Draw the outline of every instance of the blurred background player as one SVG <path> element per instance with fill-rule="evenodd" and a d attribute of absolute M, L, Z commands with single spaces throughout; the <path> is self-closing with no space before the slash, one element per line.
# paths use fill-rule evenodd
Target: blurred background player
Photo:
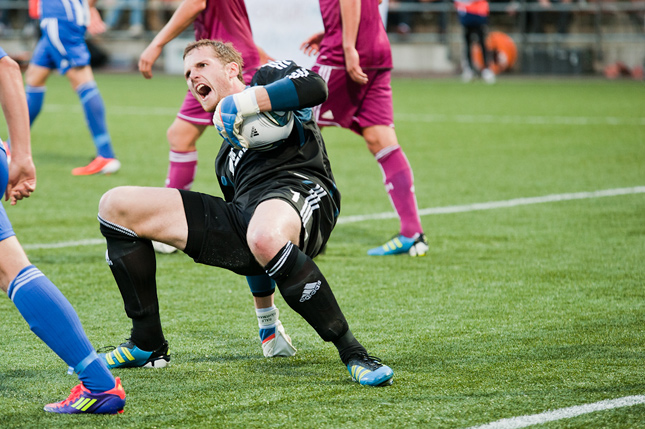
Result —
<path fill-rule="evenodd" d="M 495 75 L 489 66 L 491 61 L 490 54 L 486 46 L 486 37 L 489 12 L 489 4 L 487 0 L 456 0 L 454 1 L 458 14 L 459 21 L 463 28 L 464 32 L 464 55 L 462 77 L 463 82 L 469 82 L 473 79 L 476 68 L 474 65 L 472 55 L 472 42 L 473 36 L 477 37 L 481 50 L 483 58 L 483 68 L 481 71 L 481 77 L 485 82 L 490 84 L 495 83 Z"/>
<path fill-rule="evenodd" d="M 78 374 L 81 384 L 72 389 L 72 393 L 66 400 L 44 406 L 45 411 L 65 414 L 88 413 L 97 414 L 122 412 L 125 402 L 125 393 L 119 379 L 115 379 L 92 347 L 72 306 L 55 285 L 37 268 L 30 262 L 16 237 L 4 207 L 0 205 L 0 288 L 7 294 L 29 325 L 30 329 Z M 0 144 L 0 189 L 5 190 L 5 199 L 10 199 L 13 206 L 19 200 L 29 197 L 36 187 L 36 171 L 31 157 L 29 116 L 20 68 L 16 62 L 7 56 L 6 52 L 0 47 L 0 101 L 12 143 L 13 155 L 10 169 L 7 164 L 7 157 L 4 146 Z"/>
<path fill-rule="evenodd" d="M 68 78 L 74 91 L 78 94 L 96 150 L 96 157 L 86 166 L 72 169 L 72 175 L 108 174 L 117 172 L 121 165 L 115 156 L 107 126 L 104 102 L 96 83 L 90 64 L 90 55 L 85 39 L 86 30 L 90 22 L 90 7 L 92 7 L 92 19 L 100 20 L 99 14 L 93 7 L 95 0 L 77 0 L 73 2 L 74 7 L 66 0 L 48 0 L 40 2 L 39 9 L 42 35 L 36 46 L 25 76 L 30 125 L 34 122 L 42 108 L 45 96 L 47 80 L 52 70 L 56 69 Z"/>
<path fill-rule="evenodd" d="M 319 54 L 312 69 L 324 78 L 329 88 L 329 99 L 314 109 L 315 119 L 320 127 L 332 125 L 350 129 L 364 138 L 368 149 L 375 157 L 383 173 L 385 187 L 400 220 L 400 232 L 383 245 L 369 250 L 368 255 L 391 255 L 407 253 L 413 256 L 424 256 L 429 248 L 421 225 L 414 188 L 412 171 L 409 163 L 399 144 L 394 130 L 391 79 L 392 60 L 390 44 L 379 11 L 379 0 L 319 0 L 325 31 L 309 38 L 301 47 L 308 55 Z"/>
<path fill-rule="evenodd" d="M 168 22 L 159 32 L 139 57 L 139 70 L 146 79 L 153 78 L 152 67 L 161 54 L 165 45 L 178 36 L 192 24 L 194 24 L 195 40 L 214 39 L 230 42 L 241 53 L 244 66 L 243 74 L 245 82 L 249 84 L 261 61 L 261 51 L 254 43 L 246 7 L 243 0 L 183 0 Z M 171 188 L 190 190 L 196 173 L 198 157 L 196 143 L 207 127 L 213 125 L 213 112 L 206 112 L 188 90 L 179 112 L 166 133 L 170 145 L 169 166 L 165 186 Z M 274 303 L 275 283 L 266 275 L 246 277 L 254 298 L 254 302 L 263 352 L 266 357 L 281 356 L 292 356 L 296 352 L 279 319 L 279 312 Z M 115 366 L 144 366 L 151 363 L 147 359 L 156 359 L 160 365 L 165 365 L 162 361 L 168 361 L 167 345 L 135 363 L 129 362 L 120 363 L 115 354 L 122 348 L 131 349 L 135 346 L 126 342 L 107 355 L 115 358 Z M 162 243 L 153 241 L 155 251 L 162 253 L 171 253 L 177 249 Z"/>

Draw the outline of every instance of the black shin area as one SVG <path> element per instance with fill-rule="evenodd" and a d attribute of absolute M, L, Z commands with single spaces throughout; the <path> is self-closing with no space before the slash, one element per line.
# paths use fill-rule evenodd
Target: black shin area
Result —
<path fill-rule="evenodd" d="M 107 221 L 99 217 L 100 229 L 107 242 L 107 249 L 106 258 L 122 296 L 127 316 L 132 320 L 133 326 L 130 339 L 142 350 L 155 350 L 165 341 L 160 320 L 155 278 L 156 268 L 155 254 L 150 240 L 140 238 L 132 231 L 128 229 Z"/>
<path fill-rule="evenodd" d="M 358 341 L 349 329 L 341 338 L 334 342 L 334 344 L 338 350 L 341 359 L 344 364 L 347 364 L 352 356 L 357 355 L 367 355 L 367 351 Z"/>
<path fill-rule="evenodd" d="M 303 317 L 316 331 L 324 341 L 330 341 L 335 343 L 348 332 L 348 324 L 334 297 L 333 293 L 326 280 L 313 260 L 289 241 L 265 268 L 270 277 L 274 279 L 283 297 L 289 306 Z"/>

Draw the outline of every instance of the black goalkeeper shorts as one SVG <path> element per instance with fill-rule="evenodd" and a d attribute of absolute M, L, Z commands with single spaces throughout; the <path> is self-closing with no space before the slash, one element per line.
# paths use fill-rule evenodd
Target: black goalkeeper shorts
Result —
<path fill-rule="evenodd" d="M 256 260 L 251 252 L 246 239 L 248 225 L 255 209 L 259 203 L 272 199 L 280 199 L 286 201 L 294 208 L 301 218 L 300 249 L 313 259 L 323 249 L 335 225 L 338 210 L 325 189 L 321 186 L 310 181 L 302 181 L 295 178 L 286 182 L 282 179 L 280 187 L 273 189 L 265 189 L 257 201 L 244 205 L 233 202 L 228 203 L 219 197 L 191 191 L 180 190 L 184 206 L 188 227 L 188 235 L 185 253 L 199 263 L 224 268 L 239 274 L 247 276 L 265 274 L 265 270 Z"/>

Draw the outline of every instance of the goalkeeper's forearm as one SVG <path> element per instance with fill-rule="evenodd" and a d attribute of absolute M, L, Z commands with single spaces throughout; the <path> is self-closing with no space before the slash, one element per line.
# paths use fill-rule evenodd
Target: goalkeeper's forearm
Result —
<path fill-rule="evenodd" d="M 257 104 L 259 111 L 292 111 L 315 106 L 325 101 L 328 95 L 327 85 L 319 75 L 309 70 L 301 69 L 303 75 L 294 78 L 286 77 L 264 86 L 254 87 Z"/>

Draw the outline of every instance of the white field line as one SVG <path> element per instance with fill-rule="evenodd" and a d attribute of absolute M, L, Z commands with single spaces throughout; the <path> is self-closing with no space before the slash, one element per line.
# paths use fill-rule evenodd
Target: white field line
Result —
<path fill-rule="evenodd" d="M 455 115 L 433 114 L 395 114 L 395 119 L 400 121 L 413 122 L 436 123 L 456 123 L 477 124 L 481 123 L 492 124 L 538 125 L 641 125 L 645 125 L 645 118 L 605 117 L 586 117 L 564 116 L 536 116 L 532 115 L 528 116 L 510 115 Z"/>
<path fill-rule="evenodd" d="M 179 111 L 179 104 L 176 108 L 164 107 L 146 107 L 124 106 L 109 106 L 106 110 L 107 115 L 121 116 L 167 116 L 174 117 Z M 43 108 L 46 112 L 64 112 L 81 113 L 83 112 L 80 105 L 45 104 Z"/>
<path fill-rule="evenodd" d="M 472 204 L 421 209 L 418 211 L 421 216 L 429 215 L 446 214 L 505 208 L 526 205 L 553 202 L 614 196 L 632 194 L 645 193 L 645 186 L 622 188 L 585 192 L 545 195 L 547 196 L 521 198 L 506 200 Z M 345 216 L 338 219 L 338 224 L 354 223 L 369 220 L 397 218 L 399 216 L 394 212 L 385 212 L 366 215 Z"/>
<path fill-rule="evenodd" d="M 576 406 L 549 411 L 538 414 L 515 417 L 503 419 L 479 426 L 472 427 L 468 429 L 515 429 L 578 416 L 604 410 L 632 406 L 645 403 L 645 396 L 641 395 L 606 400 L 594 403 Z"/>
<path fill-rule="evenodd" d="M 399 113 L 394 116 L 397 121 L 410 122 L 437 123 L 460 123 L 477 124 L 484 123 L 497 124 L 542 125 L 615 125 L 621 126 L 630 125 L 645 126 L 645 118 L 605 117 L 555 116 L 540 116 L 532 115 L 528 116 L 512 115 L 473 115 L 415 114 Z M 106 110 L 108 115 L 145 116 L 176 116 L 179 107 L 158 107 L 154 108 L 127 106 L 112 106 Z M 45 104 L 44 110 L 50 112 L 69 112 L 82 113 L 80 105 Z"/>
<path fill-rule="evenodd" d="M 555 194 L 538 197 L 532 197 L 455 206 L 451 206 L 421 209 L 419 212 L 420 216 L 443 214 L 447 214 L 512 207 L 533 204 L 573 200 L 616 196 L 623 195 L 645 193 L 645 186 L 622 188 L 577 193 Z M 104 244 L 104 239 L 87 239 L 85 240 L 62 242 L 47 244 L 29 244 L 23 245 L 24 250 L 60 248 Z M 385 212 L 366 215 L 342 216 L 338 219 L 338 224 L 347 224 L 372 220 L 397 218 L 396 212 Z"/>
<path fill-rule="evenodd" d="M 84 246 L 103 244 L 105 244 L 105 239 L 86 239 L 84 240 L 70 241 L 54 243 L 44 244 L 26 244 L 22 245 L 23 249 L 27 250 L 38 249 L 47 249 L 62 248 Z"/>

